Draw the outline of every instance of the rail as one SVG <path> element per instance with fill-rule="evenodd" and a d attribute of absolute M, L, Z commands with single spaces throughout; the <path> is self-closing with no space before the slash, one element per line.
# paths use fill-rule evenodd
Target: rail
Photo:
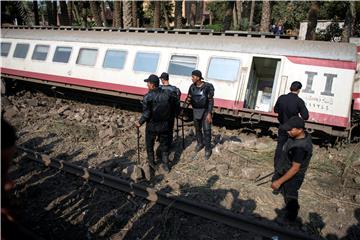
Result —
<path fill-rule="evenodd" d="M 296 232 L 291 230 L 269 225 L 263 222 L 256 220 L 250 219 L 227 210 L 220 209 L 208 206 L 187 200 L 174 195 L 157 191 L 155 189 L 138 184 L 116 177 L 93 170 L 75 165 L 62 160 L 52 159 L 47 155 L 22 147 L 17 148 L 27 154 L 26 157 L 32 160 L 42 164 L 48 167 L 52 167 L 80 177 L 87 181 L 92 181 L 109 187 L 141 197 L 153 202 L 165 205 L 182 211 L 228 225 L 264 238 L 270 238 L 276 236 L 281 240 L 306 239 L 317 239 L 303 233 Z"/>

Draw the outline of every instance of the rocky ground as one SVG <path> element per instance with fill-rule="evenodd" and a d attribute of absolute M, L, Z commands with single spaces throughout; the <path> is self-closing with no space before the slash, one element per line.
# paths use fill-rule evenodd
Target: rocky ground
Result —
<path fill-rule="evenodd" d="M 242 129 L 228 129 L 224 126 L 213 126 L 213 154 L 209 161 L 204 161 L 204 152 L 194 155 L 195 142 L 193 129 L 190 122 L 185 124 L 185 149 L 182 150 L 181 138 L 176 140 L 171 155 L 171 172 L 167 173 L 159 169 L 156 177 L 147 182 L 141 169 L 146 169 L 146 158 L 144 142 L 144 127 L 141 128 L 141 154 L 139 163 L 137 156 L 137 137 L 133 122 L 140 117 L 140 113 L 122 108 L 51 97 L 39 92 L 19 91 L 14 94 L 2 97 L 2 108 L 4 115 L 17 129 L 19 138 L 17 144 L 48 154 L 54 158 L 60 159 L 140 182 L 164 191 L 213 206 L 233 210 L 231 211 L 274 224 L 303 231 L 332 239 L 360 239 L 360 143 L 355 143 L 327 148 L 314 144 L 314 153 L 303 185 L 300 192 L 300 212 L 298 222 L 290 226 L 281 219 L 283 203 L 281 196 L 273 195 L 269 183 L 259 186 L 254 182 L 256 178 L 272 172 L 272 161 L 276 140 L 269 136 L 264 136 Z M 71 234 L 77 239 L 111 238 L 118 239 L 220 239 L 225 237 L 229 239 L 245 239 L 249 237 L 244 233 L 232 228 L 149 203 L 135 197 L 125 195 L 92 183 L 84 183 L 71 176 L 29 162 L 19 155 L 11 169 L 10 174 L 16 184 L 12 193 L 18 208 L 18 214 L 24 223 L 50 239 L 62 239 Z"/>

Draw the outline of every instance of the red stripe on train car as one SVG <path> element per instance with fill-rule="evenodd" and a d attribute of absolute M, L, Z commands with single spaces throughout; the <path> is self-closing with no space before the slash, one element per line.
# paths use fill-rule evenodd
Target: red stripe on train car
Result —
<path fill-rule="evenodd" d="M 354 98 L 354 102 L 353 109 L 359 111 L 360 111 L 360 98 L 356 98 L 355 100 Z"/>
<path fill-rule="evenodd" d="M 356 99 L 354 98 L 360 98 L 360 93 L 357 92 L 353 92 L 352 94 L 352 98 Z"/>
<path fill-rule="evenodd" d="M 46 74 L 6 68 L 0 68 L 1 72 L 17 76 L 27 77 L 37 79 L 75 85 L 110 90 L 124 92 L 138 95 L 142 95 L 146 94 L 147 90 L 146 88 L 136 87 L 125 85 L 109 83 L 83 79 Z M 311 112 L 309 121 L 314 121 L 323 124 L 345 127 L 349 126 L 348 118 L 330 115 Z M 224 108 L 233 109 L 243 109 L 243 102 L 237 102 L 230 100 L 215 98 L 215 106 Z M 272 116 L 276 117 L 276 114 L 269 112 L 263 112 L 263 114 Z M 187 94 L 182 94 L 181 99 L 184 100 Z"/>
<path fill-rule="evenodd" d="M 325 59 L 307 58 L 303 57 L 287 56 L 287 57 L 292 63 L 305 65 L 309 65 L 327 67 L 338 68 L 347 69 L 351 69 L 355 70 L 356 68 L 356 62 L 346 61 L 331 60 Z"/>
<path fill-rule="evenodd" d="M 360 46 L 357 46 L 357 52 L 360 53 Z"/>

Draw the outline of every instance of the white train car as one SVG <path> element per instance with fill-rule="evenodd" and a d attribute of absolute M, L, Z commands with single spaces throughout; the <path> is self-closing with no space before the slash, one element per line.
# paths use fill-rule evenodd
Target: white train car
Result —
<path fill-rule="evenodd" d="M 304 85 L 299 96 L 305 101 L 311 115 L 307 123 L 308 128 L 325 132 L 335 136 L 348 137 L 352 127 L 352 113 L 358 108 L 359 92 L 358 85 L 354 85 L 356 66 L 357 48 L 354 44 L 292 40 L 240 37 L 220 35 L 216 36 L 197 34 L 180 34 L 179 32 L 149 33 L 114 31 L 79 31 L 3 28 L 1 34 L 1 77 L 9 79 L 16 79 L 90 91 L 132 98 L 140 98 L 148 91 L 143 81 L 150 73 L 170 72 L 170 84 L 178 86 L 182 92 L 183 101 L 191 83 L 191 71 L 195 69 L 201 70 L 206 80 L 214 84 L 215 90 L 215 111 L 220 114 L 237 116 L 243 122 L 251 123 L 260 122 L 277 123 L 277 116 L 273 111 L 273 107 L 279 95 L 287 93 L 292 82 L 299 81 Z"/>

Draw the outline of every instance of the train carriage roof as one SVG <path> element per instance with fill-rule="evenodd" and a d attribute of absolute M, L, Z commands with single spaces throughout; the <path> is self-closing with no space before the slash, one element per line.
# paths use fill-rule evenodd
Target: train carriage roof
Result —
<path fill-rule="evenodd" d="M 7 38 L 37 40 L 55 41 L 76 42 L 101 43 L 108 44 L 118 44 L 142 46 L 168 47 L 189 49 L 212 50 L 257 54 L 291 56 L 348 61 L 356 62 L 356 46 L 348 43 L 341 43 L 327 42 L 294 40 L 257 38 L 245 37 L 223 36 L 199 35 L 172 34 L 160 33 L 116 32 L 53 30 L 15 29 L 2 29 L 1 34 L 1 38 Z"/>

